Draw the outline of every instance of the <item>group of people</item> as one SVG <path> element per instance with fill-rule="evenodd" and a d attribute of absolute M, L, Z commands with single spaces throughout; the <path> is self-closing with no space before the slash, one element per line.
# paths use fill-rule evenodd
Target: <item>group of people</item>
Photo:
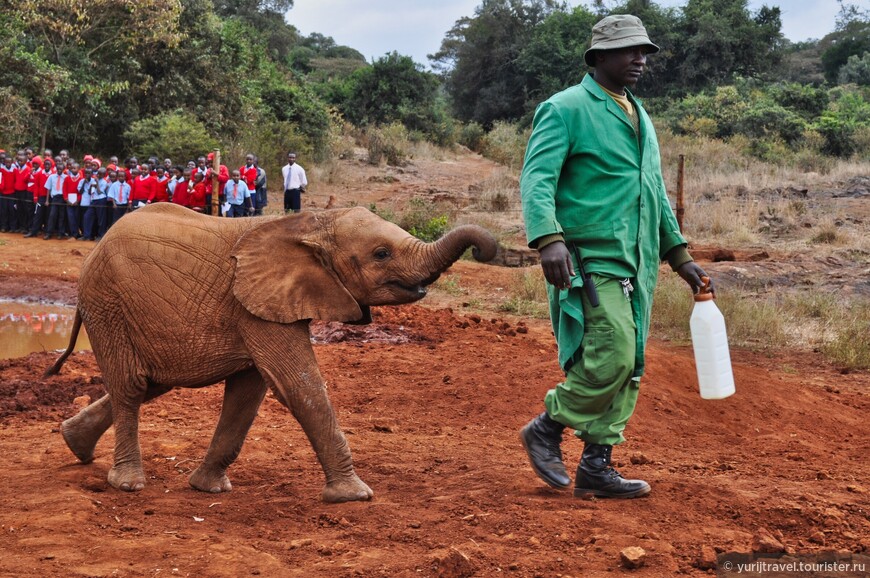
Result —
<path fill-rule="evenodd" d="M 247 154 L 244 165 L 232 172 L 224 165 L 214 168 L 214 154 L 203 155 L 182 165 L 175 165 L 171 160 L 152 157 L 141 163 L 137 157 L 127 158 L 122 166 L 117 156 L 110 157 L 107 164 L 92 155 L 84 155 L 81 165 L 64 149 L 55 157 L 49 148 L 40 156 L 29 146 L 12 154 L 0 149 L 0 233 L 16 232 L 28 237 L 42 236 L 46 241 L 52 237 L 98 241 L 114 223 L 128 212 L 153 203 L 171 202 L 204 214 L 237 217 L 260 215 L 268 202 L 266 173 L 259 165 L 257 155 Z M 295 164 L 296 154 L 291 151 L 283 171 L 285 190 L 285 210 L 298 212 L 301 208 L 300 194 L 307 185 L 304 169 Z M 215 175 L 218 187 L 217 199 L 214 194 Z"/>

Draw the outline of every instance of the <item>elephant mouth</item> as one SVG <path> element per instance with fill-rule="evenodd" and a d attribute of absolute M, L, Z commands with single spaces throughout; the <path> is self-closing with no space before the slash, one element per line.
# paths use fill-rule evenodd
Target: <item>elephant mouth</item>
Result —
<path fill-rule="evenodd" d="M 428 278 L 415 285 L 411 285 L 398 281 L 389 282 L 388 285 L 394 288 L 397 292 L 405 295 L 411 300 L 415 301 L 421 299 L 427 295 L 428 291 L 428 286 L 435 282 L 440 277 L 440 273 Z"/>

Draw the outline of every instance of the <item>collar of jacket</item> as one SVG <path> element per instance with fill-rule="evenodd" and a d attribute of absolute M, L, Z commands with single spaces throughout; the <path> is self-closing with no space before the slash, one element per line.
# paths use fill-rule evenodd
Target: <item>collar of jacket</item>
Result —
<path fill-rule="evenodd" d="M 604 102 L 608 111 L 630 126 L 631 124 L 623 110 L 619 106 L 603 89 L 594 79 L 593 74 L 587 73 L 580 84 L 593 96 L 597 99 Z M 638 118 L 641 118 L 640 113 L 642 102 L 634 96 L 628 88 L 625 88 L 626 95 L 635 107 Z"/>

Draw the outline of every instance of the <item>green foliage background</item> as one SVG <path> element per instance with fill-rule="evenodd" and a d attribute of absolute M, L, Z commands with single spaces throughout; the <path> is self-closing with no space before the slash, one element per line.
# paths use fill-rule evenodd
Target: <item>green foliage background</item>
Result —
<path fill-rule="evenodd" d="M 402 163 L 401 150 L 391 144 L 390 134 L 447 146 L 460 143 L 510 165 L 520 165 L 522 142 L 537 105 L 552 94 L 580 81 L 588 71 L 582 60 L 594 23 L 609 12 L 638 14 L 661 51 L 649 59 L 647 72 L 634 91 L 654 114 L 677 133 L 747 139 L 746 152 L 766 159 L 804 153 L 866 157 L 870 132 L 870 19 L 869 12 L 842 0 L 836 28 L 820 39 L 793 44 L 782 37 L 780 11 L 776 5 L 749 10 L 747 0 L 687 0 L 681 7 L 665 8 L 649 0 L 595 1 L 571 9 L 557 0 L 482 0 L 472 15 L 459 19 L 445 35 L 440 50 L 430 57 L 434 72 L 395 51 L 369 62 L 356 50 L 317 32 L 304 37 L 287 20 L 293 0 L 36 0 L 15 3 L 5 0 L 0 15 L 0 96 L 7 112 L 0 126 L 0 146 L 7 149 L 27 144 L 102 154 L 162 154 L 181 160 L 220 145 L 233 163 L 249 149 L 257 152 L 266 168 L 280 166 L 291 147 L 314 163 L 330 157 L 337 132 L 349 122 L 388 163 Z"/>

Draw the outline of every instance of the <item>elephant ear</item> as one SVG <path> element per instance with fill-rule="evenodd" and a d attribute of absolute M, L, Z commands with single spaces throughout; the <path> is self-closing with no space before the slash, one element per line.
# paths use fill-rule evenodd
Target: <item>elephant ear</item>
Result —
<path fill-rule="evenodd" d="M 367 307 L 361 307 L 344 286 L 333 269 L 328 252 L 322 244 L 316 241 L 320 227 L 316 214 L 306 213 L 268 221 L 247 231 L 237 242 L 231 254 L 235 261 L 233 292 L 237 300 L 252 314 L 267 321 L 289 323 L 304 319 L 348 322 L 365 320 Z"/>

